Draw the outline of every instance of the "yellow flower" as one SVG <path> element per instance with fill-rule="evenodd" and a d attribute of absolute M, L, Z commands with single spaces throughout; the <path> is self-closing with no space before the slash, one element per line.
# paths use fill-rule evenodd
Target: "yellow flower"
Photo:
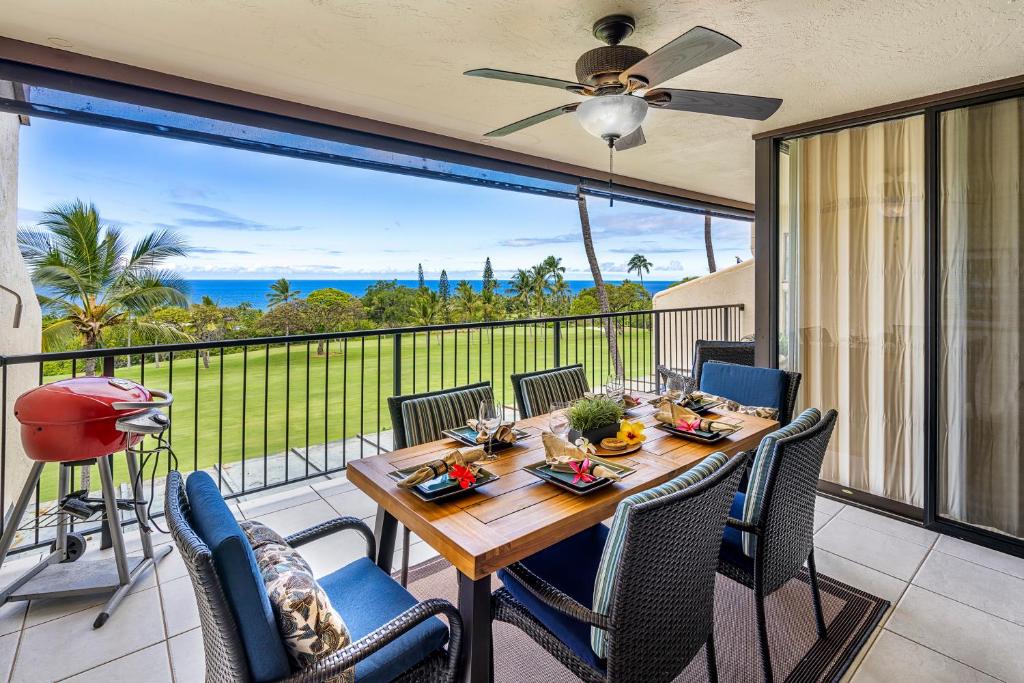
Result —
<path fill-rule="evenodd" d="M 624 419 L 620 421 L 620 427 L 616 437 L 632 446 L 641 443 L 647 439 L 644 433 L 644 426 L 640 421 L 634 422 Z"/>

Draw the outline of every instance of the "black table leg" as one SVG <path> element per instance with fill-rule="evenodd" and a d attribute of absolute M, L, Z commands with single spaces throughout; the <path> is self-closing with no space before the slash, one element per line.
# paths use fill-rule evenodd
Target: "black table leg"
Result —
<path fill-rule="evenodd" d="M 468 683 L 493 683 L 491 596 L 491 576 L 486 576 L 478 580 L 473 580 L 458 571 L 458 605 L 464 625 L 463 654 L 463 680 Z"/>
<path fill-rule="evenodd" d="M 376 565 L 387 574 L 391 575 L 397 529 L 397 519 L 379 505 L 375 525 L 375 533 L 378 554 L 376 560 Z"/>

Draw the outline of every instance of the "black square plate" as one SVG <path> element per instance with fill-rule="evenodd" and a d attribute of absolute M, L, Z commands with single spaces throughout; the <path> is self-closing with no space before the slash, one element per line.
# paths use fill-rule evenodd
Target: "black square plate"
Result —
<path fill-rule="evenodd" d="M 686 431 L 666 424 L 657 424 L 656 427 L 673 435 L 678 436 L 693 441 L 701 443 L 710 444 L 717 443 L 733 432 Z"/>
<path fill-rule="evenodd" d="M 476 441 L 477 431 L 467 425 L 459 428 L 444 430 L 442 434 L 466 446 L 474 447 L 484 445 Z M 490 450 L 495 451 L 499 451 L 513 446 L 523 439 L 531 435 L 523 429 L 513 428 L 513 433 L 516 437 L 516 442 L 510 443 L 499 442 L 492 445 Z"/>
<path fill-rule="evenodd" d="M 576 474 L 554 471 L 544 460 L 524 467 L 524 470 L 556 486 L 580 495 L 599 489 L 611 484 L 613 480 L 605 478 L 600 478 L 588 483 L 572 483 Z M 620 473 L 623 478 L 635 472 L 633 468 L 597 457 L 591 456 L 590 461 L 602 465 Z"/>
<path fill-rule="evenodd" d="M 714 408 L 723 404 L 725 402 L 718 400 L 705 398 L 701 398 L 699 403 L 694 401 L 682 401 L 679 405 L 689 409 L 698 414 L 702 415 Z"/>
<path fill-rule="evenodd" d="M 481 468 L 477 475 L 477 480 L 467 488 L 460 488 L 458 482 L 450 478 L 446 474 L 418 485 L 408 490 L 424 501 L 436 501 L 476 489 L 500 478 L 499 476 Z M 418 465 L 387 473 L 393 480 L 398 481 L 415 472 L 422 465 Z"/>

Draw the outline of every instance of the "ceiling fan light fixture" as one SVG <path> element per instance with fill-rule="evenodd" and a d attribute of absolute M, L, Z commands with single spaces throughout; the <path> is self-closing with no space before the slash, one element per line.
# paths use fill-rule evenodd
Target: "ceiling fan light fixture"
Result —
<path fill-rule="evenodd" d="M 606 95 L 591 98 L 581 103 L 576 110 L 577 119 L 585 130 L 596 137 L 612 142 L 633 132 L 644 122 L 648 109 L 648 104 L 644 99 L 631 95 Z"/>

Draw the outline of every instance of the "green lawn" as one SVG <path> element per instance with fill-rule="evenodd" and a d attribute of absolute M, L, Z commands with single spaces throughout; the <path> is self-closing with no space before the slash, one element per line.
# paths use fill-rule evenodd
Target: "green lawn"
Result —
<path fill-rule="evenodd" d="M 179 358 L 172 365 L 165 360 L 157 368 L 151 359 L 145 367 L 117 368 L 117 376 L 139 381 L 149 387 L 173 392 L 171 441 L 183 472 L 243 459 L 261 467 L 262 457 L 352 436 L 391 428 L 386 399 L 394 393 L 394 338 L 387 336 L 333 341 L 328 354 L 318 355 L 316 343 L 248 348 L 247 353 L 213 354 L 207 369 L 198 358 Z M 515 404 L 508 376 L 512 373 L 554 366 L 554 329 L 537 325 L 438 333 L 401 336 L 401 392 L 412 393 L 490 379 L 497 398 L 509 405 Z M 610 372 L 606 340 L 601 328 L 582 324 L 562 327 L 561 364 L 583 362 L 592 384 L 601 384 Z M 620 346 L 627 377 L 648 377 L 652 369 L 650 330 L 625 327 L 620 333 Z M 42 483 L 42 501 L 56 498 L 56 468 L 48 468 Z M 126 480 L 122 459 L 116 459 L 118 480 Z M 48 375 L 46 382 L 61 378 Z"/>

